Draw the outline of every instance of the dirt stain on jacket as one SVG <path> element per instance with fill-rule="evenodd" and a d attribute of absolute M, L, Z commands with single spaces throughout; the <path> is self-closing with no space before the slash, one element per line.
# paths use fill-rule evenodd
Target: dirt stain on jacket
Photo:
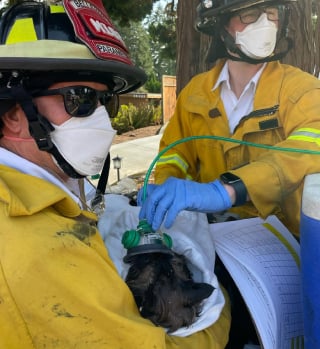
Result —
<path fill-rule="evenodd" d="M 67 231 L 60 231 L 56 233 L 57 236 L 61 236 L 72 235 L 81 241 L 88 245 L 90 245 L 90 237 L 96 234 L 96 230 L 95 226 L 92 225 L 87 223 L 75 223 L 71 229 Z"/>

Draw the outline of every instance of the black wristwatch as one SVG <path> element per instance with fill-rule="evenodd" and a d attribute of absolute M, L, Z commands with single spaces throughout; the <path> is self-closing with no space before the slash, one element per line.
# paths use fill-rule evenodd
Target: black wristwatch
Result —
<path fill-rule="evenodd" d="M 233 206 L 240 206 L 244 204 L 247 200 L 247 191 L 245 186 L 241 179 L 237 176 L 229 172 L 228 172 L 221 174 L 220 179 L 223 183 L 227 184 L 233 187 L 235 191 L 236 195 L 236 200 Z"/>

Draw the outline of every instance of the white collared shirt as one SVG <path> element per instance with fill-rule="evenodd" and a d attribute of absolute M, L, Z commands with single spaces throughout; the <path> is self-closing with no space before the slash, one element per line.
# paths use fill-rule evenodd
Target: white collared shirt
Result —
<path fill-rule="evenodd" d="M 239 123 L 242 118 L 250 113 L 253 109 L 254 96 L 255 94 L 257 84 L 264 69 L 266 65 L 265 62 L 259 70 L 252 78 L 245 87 L 241 95 L 238 100 L 235 94 L 231 89 L 230 84 L 230 80 L 228 68 L 228 62 L 226 62 L 223 68 L 215 85 L 212 90 L 217 89 L 221 84 L 221 96 L 229 123 L 230 132 L 233 133 L 235 128 Z"/>

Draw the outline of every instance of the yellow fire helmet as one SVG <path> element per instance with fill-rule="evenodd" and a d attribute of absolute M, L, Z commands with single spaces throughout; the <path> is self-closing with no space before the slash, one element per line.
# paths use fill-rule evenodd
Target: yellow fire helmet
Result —
<path fill-rule="evenodd" d="M 107 85 L 116 107 L 118 95 L 131 91 L 141 86 L 146 80 L 146 75 L 143 70 L 135 66 L 131 61 L 128 50 L 119 33 L 111 21 L 103 5 L 101 0 L 63 0 L 62 5 L 49 5 L 45 2 L 31 1 L 25 1 L 12 6 L 0 12 L 0 117 L 17 103 L 22 107 L 28 120 L 30 133 L 41 150 L 51 153 L 64 171 L 71 177 L 78 178 L 82 177 L 66 162 L 53 143 L 50 134 L 53 128 L 44 115 L 40 114 L 33 102 L 33 98 L 56 82 L 81 81 L 90 81 L 97 82 Z"/>
<path fill-rule="evenodd" d="M 63 0 L 63 5 L 49 5 L 45 2 L 27 1 L 15 5 L 2 12 L 0 19 L 0 72 L 2 80 L 6 85 L 12 77 L 12 73 L 29 78 L 33 85 L 41 84 L 48 85 L 55 82 L 69 80 L 88 80 L 106 83 L 114 93 L 126 93 L 139 87 L 147 80 L 144 71 L 134 66 L 130 59 L 128 51 L 119 33 L 111 21 L 100 0 Z"/>

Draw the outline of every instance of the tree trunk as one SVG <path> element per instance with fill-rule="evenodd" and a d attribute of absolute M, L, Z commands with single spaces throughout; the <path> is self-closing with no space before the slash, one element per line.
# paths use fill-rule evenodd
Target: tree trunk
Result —
<path fill-rule="evenodd" d="M 312 24 L 312 2 L 309 0 L 301 0 L 292 7 L 291 17 L 289 25 L 289 35 L 294 41 L 294 46 L 283 59 L 282 62 L 296 66 L 312 74 L 319 75 L 319 40 L 315 37 L 319 37 L 318 30 L 314 30 L 316 26 Z"/>
<path fill-rule="evenodd" d="M 319 0 L 314 0 L 314 9 L 316 14 L 315 18 L 314 28 L 315 26 L 314 32 L 315 52 L 315 71 L 314 75 L 318 77 L 319 77 L 320 69 L 320 4 Z"/>
<path fill-rule="evenodd" d="M 289 35 L 294 41 L 294 46 L 283 59 L 282 62 L 296 66 L 316 76 L 319 76 L 320 62 L 320 0 L 299 0 L 295 6 L 293 6 L 289 25 Z M 199 3 L 199 0 L 179 0 L 177 10 L 177 95 L 191 78 L 196 74 L 207 70 L 210 68 L 206 62 L 206 57 L 211 38 L 206 35 L 198 33 L 194 28 L 196 16 L 196 8 Z M 318 15 L 316 20 L 312 24 L 312 3 L 314 7 L 313 11 Z"/>
<path fill-rule="evenodd" d="M 177 94 L 182 89 L 191 78 L 193 76 L 199 72 L 200 62 L 200 46 L 199 44 L 201 35 L 194 28 L 194 24 L 196 16 L 196 8 L 198 1 L 196 0 L 182 0 L 178 2 L 177 13 Z"/>

